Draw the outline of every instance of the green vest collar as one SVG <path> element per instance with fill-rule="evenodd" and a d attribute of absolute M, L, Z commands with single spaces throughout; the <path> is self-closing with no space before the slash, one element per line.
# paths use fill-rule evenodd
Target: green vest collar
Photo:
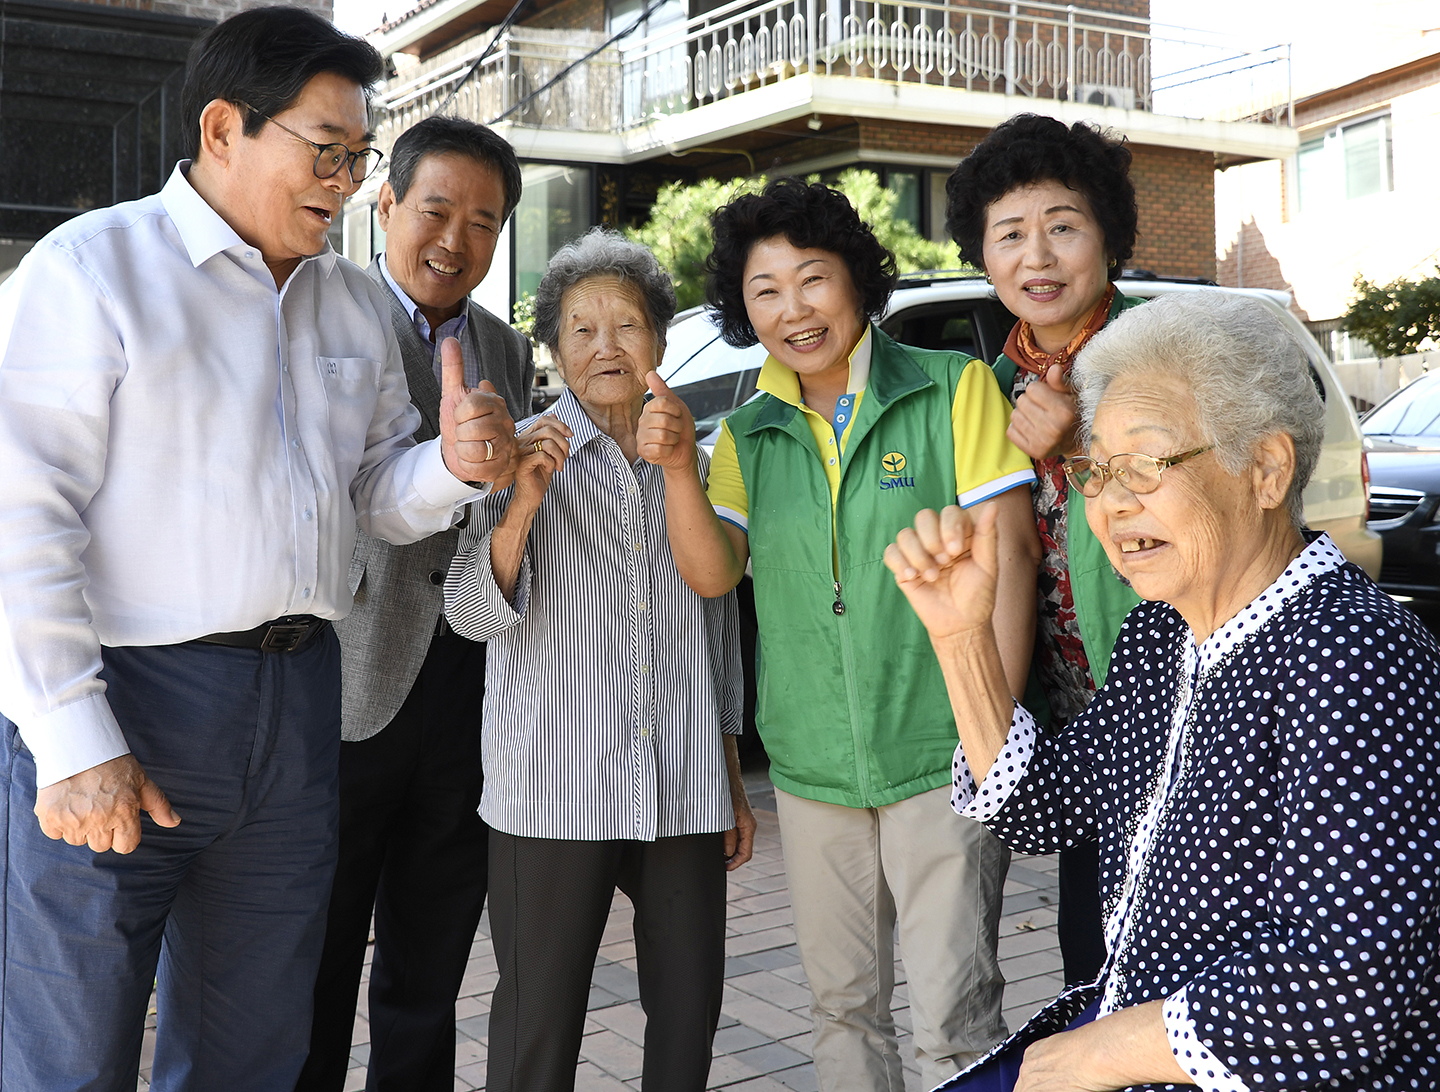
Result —
<path fill-rule="evenodd" d="M 849 443 L 854 445 L 860 439 L 859 430 L 875 420 L 879 413 L 900 398 L 932 385 L 934 381 L 925 370 L 912 360 L 907 351 L 877 327 L 872 327 L 873 346 L 869 379 L 861 406 L 861 416 L 852 427 Z M 772 428 L 786 431 L 808 442 L 810 434 L 798 408 L 770 394 L 745 430 L 745 435 L 753 435 L 762 430 Z"/>

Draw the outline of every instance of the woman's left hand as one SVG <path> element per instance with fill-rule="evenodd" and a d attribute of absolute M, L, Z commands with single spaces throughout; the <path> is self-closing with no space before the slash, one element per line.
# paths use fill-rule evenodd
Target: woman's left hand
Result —
<path fill-rule="evenodd" d="M 1051 367 L 1041 380 L 1030 383 L 1017 400 L 1006 437 L 1032 459 L 1042 459 L 1057 455 L 1075 455 L 1078 451 L 1078 414 L 1076 397 L 1061 367 Z"/>
<path fill-rule="evenodd" d="M 1190 1083 L 1191 1077 L 1180 1067 L 1170 1048 L 1163 1019 L 1163 1001 L 1154 1001 L 1120 1010 L 1071 1031 L 1060 1032 L 1032 1044 L 1025 1052 L 1014 1092 L 1107 1092 L 1141 1083 Z"/>
<path fill-rule="evenodd" d="M 757 821 L 747 800 L 734 800 L 736 826 L 724 833 L 724 847 L 726 858 L 726 871 L 733 871 L 750 860 L 753 854 L 754 840 L 757 827 Z"/>

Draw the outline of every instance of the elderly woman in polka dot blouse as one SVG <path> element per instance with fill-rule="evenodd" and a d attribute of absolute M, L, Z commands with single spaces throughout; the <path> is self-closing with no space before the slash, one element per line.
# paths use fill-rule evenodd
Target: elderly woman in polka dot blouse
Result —
<path fill-rule="evenodd" d="M 1209 1089 L 1430 1089 L 1440 1084 L 1440 895 L 1440 814 L 1435 773 L 1440 756 L 1440 648 L 1412 616 L 1385 596 L 1323 536 L 1304 532 L 1300 496 L 1320 454 L 1324 410 L 1300 347 L 1256 299 L 1191 292 L 1126 311 L 1095 336 L 1074 367 L 1089 455 L 1067 460 L 1067 474 L 1114 566 L 1145 600 L 1125 621 L 1103 689 L 1058 738 L 1036 733 L 1028 714 L 1012 701 L 989 622 L 996 576 L 994 521 L 952 508 L 922 512 L 887 550 L 886 561 L 929 632 L 946 679 L 962 742 L 955 756 L 953 805 L 1022 852 L 1047 853 L 1084 839 L 1099 840 L 1108 956 L 1097 982 L 1067 991 L 989 1057 L 942 1087 L 949 1089 L 1112 1089 L 1148 1084 Z"/>

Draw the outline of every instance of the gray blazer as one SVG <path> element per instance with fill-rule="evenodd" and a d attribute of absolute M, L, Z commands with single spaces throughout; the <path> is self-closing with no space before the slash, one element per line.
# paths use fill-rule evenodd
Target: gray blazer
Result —
<path fill-rule="evenodd" d="M 409 545 L 395 546 L 359 532 L 348 575 L 355 606 L 346 618 L 334 624 L 342 649 L 342 738 L 350 742 L 369 738 L 384 728 L 400 709 L 417 677 L 443 609 L 443 583 L 460 536 L 456 528 Z M 478 361 L 480 377 L 493 383 L 516 420 L 529 416 L 534 364 L 529 341 L 472 300 L 461 344 L 467 366 Z M 433 372 L 433 347 L 418 335 L 406 310 L 385 281 L 376 258 L 367 271 L 390 299 L 392 325 L 400 346 L 411 398 L 423 418 L 414 438 L 422 442 L 439 435 L 438 405 L 441 393 Z"/>

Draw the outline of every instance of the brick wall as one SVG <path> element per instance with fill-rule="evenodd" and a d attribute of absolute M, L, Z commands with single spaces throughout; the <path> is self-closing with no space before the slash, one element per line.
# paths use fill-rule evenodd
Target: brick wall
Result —
<path fill-rule="evenodd" d="M 549 29 L 600 31 L 605 30 L 605 0 L 560 0 L 531 18 L 522 20 L 521 25 Z"/>
<path fill-rule="evenodd" d="M 218 22 L 243 10 L 268 4 L 275 0 L 79 0 L 100 7 L 110 7 L 213 20 Z M 333 19 L 333 0 L 284 0 L 289 3 L 312 10 L 328 19 Z"/>

